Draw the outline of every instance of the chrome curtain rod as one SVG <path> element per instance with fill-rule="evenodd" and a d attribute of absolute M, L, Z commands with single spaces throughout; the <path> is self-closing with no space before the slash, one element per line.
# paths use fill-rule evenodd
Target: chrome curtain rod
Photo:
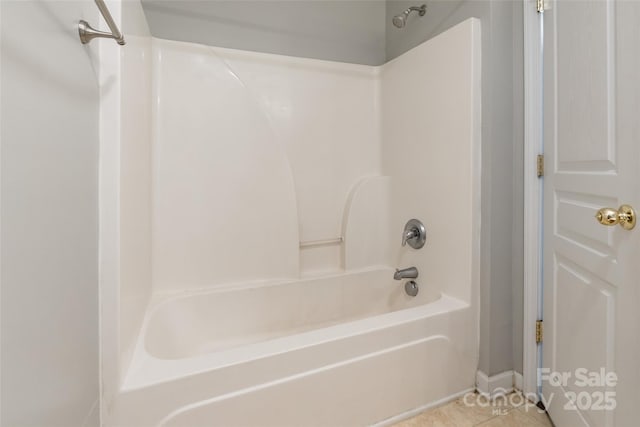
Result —
<path fill-rule="evenodd" d="M 112 38 L 120 45 L 125 45 L 124 37 L 118 28 L 103 0 L 94 0 L 97 6 L 111 31 L 111 33 L 97 30 L 90 26 L 86 21 L 82 20 L 79 21 L 78 28 L 80 39 L 82 44 L 86 44 L 95 38 Z"/>

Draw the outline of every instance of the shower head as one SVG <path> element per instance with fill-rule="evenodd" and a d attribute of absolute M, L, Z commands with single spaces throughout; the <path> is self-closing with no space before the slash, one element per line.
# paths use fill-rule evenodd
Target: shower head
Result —
<path fill-rule="evenodd" d="M 410 7 L 400 14 L 396 15 L 392 18 L 392 24 L 398 28 L 403 28 L 406 24 L 407 19 L 409 15 L 412 11 L 418 11 L 420 16 L 424 16 L 426 12 L 426 4 L 419 6 L 412 6 Z"/>
<path fill-rule="evenodd" d="M 408 15 L 403 14 L 395 15 L 392 20 L 394 26 L 398 28 L 402 28 L 404 27 L 406 23 L 406 19 Z"/>

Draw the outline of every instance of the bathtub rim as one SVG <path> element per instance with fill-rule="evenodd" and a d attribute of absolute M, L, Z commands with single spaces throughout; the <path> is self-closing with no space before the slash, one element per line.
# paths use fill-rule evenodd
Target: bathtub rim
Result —
<path fill-rule="evenodd" d="M 340 271 L 336 271 L 316 272 L 312 274 L 304 274 L 297 278 L 287 277 L 264 279 L 246 280 L 235 282 L 227 282 L 210 285 L 202 287 L 196 287 L 185 290 L 163 290 L 154 293 L 151 297 L 145 314 L 150 314 L 160 306 L 177 299 L 186 298 L 197 295 L 203 295 L 213 293 L 221 293 L 239 290 L 245 290 L 265 288 L 301 282 L 306 282 L 352 276 L 365 273 L 388 271 L 391 279 L 396 269 L 387 265 L 376 265 L 363 268 Z"/>

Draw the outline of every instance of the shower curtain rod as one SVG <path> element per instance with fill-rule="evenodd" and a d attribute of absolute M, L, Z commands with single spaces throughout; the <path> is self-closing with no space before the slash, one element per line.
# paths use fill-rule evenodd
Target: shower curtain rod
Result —
<path fill-rule="evenodd" d="M 85 20 L 80 20 L 78 24 L 78 30 L 80 39 L 82 44 L 86 44 L 95 38 L 112 38 L 120 45 L 125 45 L 126 43 L 123 35 L 116 24 L 103 0 L 94 0 L 108 26 L 112 33 L 97 30 L 92 27 Z"/>

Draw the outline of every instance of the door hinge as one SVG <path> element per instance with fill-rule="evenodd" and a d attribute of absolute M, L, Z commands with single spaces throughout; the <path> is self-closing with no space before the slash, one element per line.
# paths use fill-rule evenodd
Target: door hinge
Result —
<path fill-rule="evenodd" d="M 543 13 L 545 8 L 544 0 L 536 0 L 536 9 L 538 13 Z"/>
<path fill-rule="evenodd" d="M 544 155 L 541 154 L 537 156 L 537 177 L 540 178 L 544 176 Z"/>
<path fill-rule="evenodd" d="M 542 342 L 543 340 L 543 321 L 541 320 L 537 320 L 536 323 L 536 344 L 538 344 Z"/>

